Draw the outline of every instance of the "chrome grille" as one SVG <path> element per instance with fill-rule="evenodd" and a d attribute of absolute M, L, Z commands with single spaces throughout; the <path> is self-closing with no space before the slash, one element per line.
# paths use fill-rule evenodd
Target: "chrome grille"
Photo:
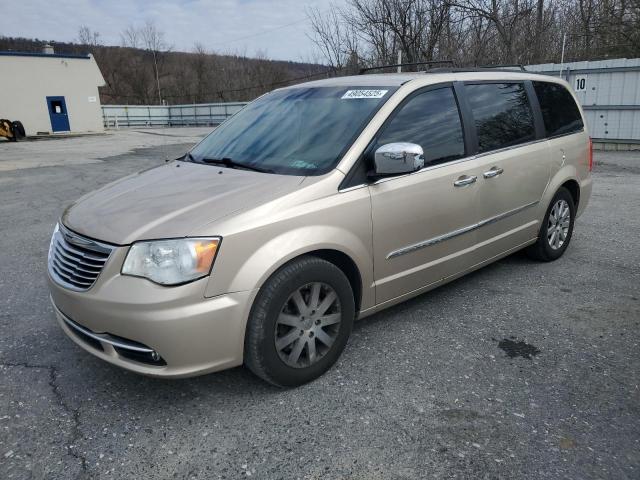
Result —
<path fill-rule="evenodd" d="M 82 236 L 70 231 L 60 224 L 58 224 L 52 236 L 48 259 L 48 266 L 51 277 L 60 285 L 75 291 L 84 291 L 89 289 L 95 282 L 111 253 L 115 247 Z"/>

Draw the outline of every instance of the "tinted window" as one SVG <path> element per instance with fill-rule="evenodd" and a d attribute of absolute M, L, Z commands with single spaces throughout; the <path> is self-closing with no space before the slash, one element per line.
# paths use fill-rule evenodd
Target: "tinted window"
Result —
<path fill-rule="evenodd" d="M 533 140 L 535 136 L 535 130 L 532 112 L 523 83 L 491 83 L 489 84 L 476 84 L 466 85 L 465 89 L 473 115 L 477 131 L 480 152 L 502 148 Z"/>
<path fill-rule="evenodd" d="M 545 126 L 547 136 L 559 135 L 581 130 L 583 127 L 583 122 L 578 108 L 572 96 L 564 86 L 557 84 L 542 82 L 533 82 L 534 89 L 538 98 Z"/>
<path fill-rule="evenodd" d="M 434 89 L 417 95 L 408 100 L 385 128 L 377 141 L 377 146 L 395 142 L 408 142 L 418 144 L 424 149 L 425 165 L 440 163 L 455 159 L 464 156 L 464 149 L 463 132 L 455 97 L 451 88 Z"/>

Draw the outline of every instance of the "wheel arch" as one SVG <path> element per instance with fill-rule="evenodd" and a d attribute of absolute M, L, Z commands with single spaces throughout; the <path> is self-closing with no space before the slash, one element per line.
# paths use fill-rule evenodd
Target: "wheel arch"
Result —
<path fill-rule="evenodd" d="M 566 188 L 570 192 L 576 209 L 577 211 L 580 200 L 580 186 L 576 179 L 571 179 L 562 183 L 560 187 Z"/>
<path fill-rule="evenodd" d="M 354 260 L 348 255 L 340 250 L 332 249 L 320 249 L 311 251 L 305 254 L 300 255 L 287 262 L 288 263 L 304 256 L 314 256 L 330 262 L 342 271 L 349 281 L 353 292 L 355 305 L 357 314 L 360 310 L 362 301 L 362 276 L 360 270 Z"/>
<path fill-rule="evenodd" d="M 581 199 L 580 183 L 578 173 L 574 166 L 569 164 L 560 169 L 551 179 L 539 203 L 538 217 L 541 222 L 553 198 L 559 189 L 563 187 L 569 191 L 573 199 L 577 212 L 579 203 Z"/>
<path fill-rule="evenodd" d="M 351 256 L 343 251 L 335 248 L 318 248 L 298 252 L 293 256 L 282 260 L 273 266 L 268 275 L 264 275 L 260 282 L 259 288 L 262 288 L 265 283 L 279 271 L 288 265 L 302 258 L 312 256 L 322 259 L 332 264 L 342 271 L 348 280 L 353 292 L 356 313 L 359 312 L 362 304 L 363 286 L 362 275 L 360 269 L 357 264 Z"/>
<path fill-rule="evenodd" d="M 373 270 L 371 246 L 356 233 L 341 228 L 318 225 L 310 228 L 305 227 L 285 232 L 261 244 L 248 255 L 246 245 L 235 242 L 227 242 L 231 246 L 225 253 L 225 259 L 230 262 L 215 263 L 205 296 L 209 297 L 234 291 L 257 290 L 277 271 L 287 264 L 304 256 L 314 256 L 325 260 L 333 264 L 343 272 L 349 281 L 353 291 L 357 311 L 371 307 L 375 303 L 373 284 Z M 216 282 L 216 278 L 224 278 L 229 280 Z M 240 251 L 233 251 L 237 246 Z"/>

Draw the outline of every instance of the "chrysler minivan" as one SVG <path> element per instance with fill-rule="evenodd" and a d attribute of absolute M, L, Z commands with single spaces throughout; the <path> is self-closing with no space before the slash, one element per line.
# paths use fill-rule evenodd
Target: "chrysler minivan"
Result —
<path fill-rule="evenodd" d="M 148 376 L 185 377 L 243 365 L 271 384 L 288 387 L 308 382 L 330 369 L 346 346 L 353 322 L 448 282 L 521 249 L 539 261 L 555 261 L 567 250 L 576 218 L 585 210 L 591 191 L 592 151 L 581 108 L 565 80 L 530 73 L 479 69 L 475 70 L 440 70 L 428 73 L 362 75 L 314 81 L 273 91 L 257 99 L 220 126 L 179 159 L 122 179 L 82 197 L 64 211 L 53 233 L 47 262 L 51 299 L 61 328 L 81 347 L 107 362 Z"/>

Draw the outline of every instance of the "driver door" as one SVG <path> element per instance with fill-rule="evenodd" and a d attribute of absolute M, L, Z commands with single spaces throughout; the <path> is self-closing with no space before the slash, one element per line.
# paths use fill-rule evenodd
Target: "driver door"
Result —
<path fill-rule="evenodd" d="M 437 282 L 446 277 L 457 273 L 475 264 L 476 231 L 472 227 L 478 220 L 475 204 L 478 191 L 478 180 L 482 174 L 482 166 L 474 159 L 467 159 L 463 130 L 454 89 L 448 85 L 427 88 L 409 96 L 382 128 L 369 151 L 373 152 L 382 145 L 397 142 L 408 142 L 420 145 L 424 149 L 425 168 L 411 174 L 380 179 L 369 186 L 372 205 L 374 260 L 374 270 L 376 289 L 376 303 L 381 304 Z"/>

